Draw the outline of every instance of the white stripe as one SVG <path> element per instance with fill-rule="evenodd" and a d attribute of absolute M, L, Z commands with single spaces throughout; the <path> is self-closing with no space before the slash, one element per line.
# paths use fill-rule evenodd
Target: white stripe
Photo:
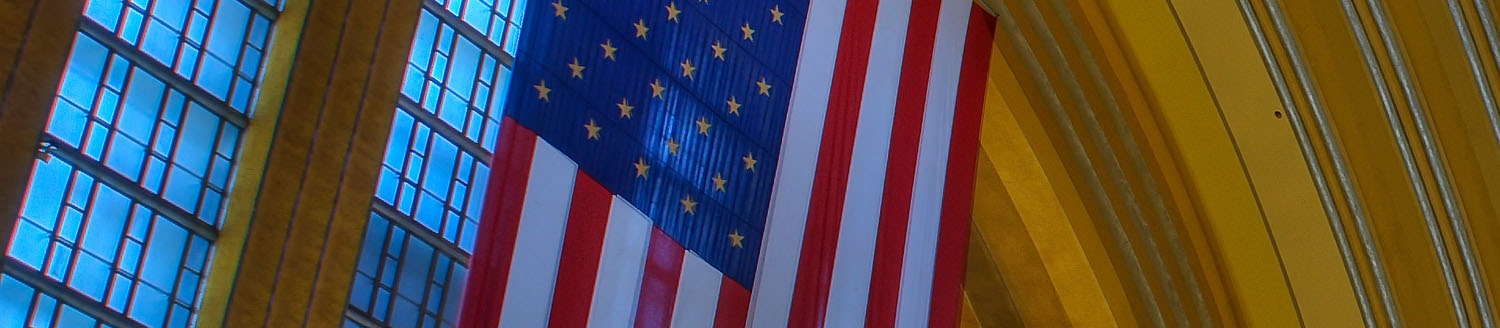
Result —
<path fill-rule="evenodd" d="M 542 327 L 547 323 L 563 242 L 566 223 L 577 170 L 577 166 L 563 154 L 538 137 L 536 144 L 516 239 L 501 316 L 500 327 Z"/>
<path fill-rule="evenodd" d="M 874 27 L 871 50 L 851 159 L 850 169 L 829 294 L 825 323 L 826 327 L 850 327 L 863 326 L 866 312 L 885 179 L 894 114 L 899 86 L 911 0 L 881 0 Z"/>
<path fill-rule="evenodd" d="M 723 279 L 721 274 L 709 264 L 690 251 L 685 251 L 682 268 L 673 311 L 672 327 L 697 328 L 713 326 L 719 297 L 719 292 Z"/>
<path fill-rule="evenodd" d="M 971 5 L 970 0 L 944 0 L 938 18 L 932 65 L 919 150 L 915 172 L 907 239 L 903 262 L 896 322 L 896 327 L 914 327 L 928 325 L 937 243 L 939 236 L 940 221 L 958 84 L 967 30 L 967 22 Z"/>
<path fill-rule="evenodd" d="M 617 196 L 613 198 L 609 221 L 606 227 L 601 256 L 588 322 L 590 327 L 627 327 L 633 324 L 646 259 L 649 247 L 652 226 L 648 218 L 623 199 Z"/>
<path fill-rule="evenodd" d="M 749 317 L 750 327 L 786 327 L 788 319 L 811 193 L 841 33 L 846 0 L 811 0 L 797 70 L 792 89 L 784 136 L 763 238 L 760 262 L 754 286 Z"/>

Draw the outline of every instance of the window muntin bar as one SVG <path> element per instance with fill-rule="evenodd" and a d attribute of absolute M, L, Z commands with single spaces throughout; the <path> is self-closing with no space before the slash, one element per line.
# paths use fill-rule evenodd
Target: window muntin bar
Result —
<path fill-rule="evenodd" d="M 395 327 L 452 327 L 457 321 L 463 287 L 467 274 L 467 268 L 434 247 L 378 213 L 372 213 L 350 295 L 350 307 L 368 318 Z"/>
<path fill-rule="evenodd" d="M 432 3 L 445 9 L 462 20 L 466 24 L 484 35 L 493 44 L 504 48 L 507 54 L 514 54 L 516 50 L 527 4 L 526 0 L 436 0 Z"/>
<path fill-rule="evenodd" d="M 228 122 L 176 89 L 167 86 L 158 78 L 145 72 L 123 57 L 112 53 L 88 35 L 79 34 L 47 129 L 48 133 L 108 167 L 210 224 L 218 223 L 239 143 L 241 128 Z"/>
<path fill-rule="evenodd" d="M 456 33 L 453 27 L 425 10 L 416 31 L 401 94 L 419 105 L 421 109 L 430 112 L 474 142 L 478 142 L 487 151 L 492 150 L 498 137 L 503 105 L 510 74 L 510 70 L 504 66 L 496 55 L 487 53 L 474 42 Z"/>
<path fill-rule="evenodd" d="M 404 111 L 398 110 L 382 168 L 376 196 L 378 200 L 391 205 L 402 214 L 414 219 L 449 242 L 459 246 L 467 253 L 472 251 L 485 192 L 483 184 L 488 181 L 489 167 L 470 153 L 463 151 L 451 141 L 439 135 L 424 122 L 418 121 Z"/>
<path fill-rule="evenodd" d="M 38 161 L 32 180 L 32 189 L 27 198 L 10 247 L 10 257 L 56 281 L 139 322 L 162 327 L 170 320 L 190 320 L 194 316 L 211 242 L 101 182 L 60 159 L 48 161 Z"/>
<path fill-rule="evenodd" d="M 447 327 L 455 322 L 465 276 L 467 257 L 473 249 L 489 171 L 489 157 L 497 142 L 515 45 L 519 37 L 520 17 L 526 1 L 500 0 L 426 0 L 415 35 L 377 192 L 359 269 L 352 289 L 345 327 L 356 327 L 433 325 Z"/>
<path fill-rule="evenodd" d="M 31 290 L 32 298 L 0 303 L 0 312 L 25 313 L 21 318 L 43 326 L 185 327 L 194 323 L 208 259 L 214 242 L 248 114 L 254 103 L 271 31 L 282 0 L 88 0 L 76 39 L 43 140 L 48 157 L 37 161 L 15 235 L 6 260 L 4 290 Z"/>
<path fill-rule="evenodd" d="M 179 75 L 189 79 L 219 99 L 228 102 L 231 107 L 243 113 L 247 113 L 256 93 L 272 20 L 256 12 L 244 3 L 234 0 L 155 0 L 149 1 L 91 0 L 85 11 L 86 17 L 114 33 L 118 38 L 139 49 L 157 61 L 171 68 Z"/>

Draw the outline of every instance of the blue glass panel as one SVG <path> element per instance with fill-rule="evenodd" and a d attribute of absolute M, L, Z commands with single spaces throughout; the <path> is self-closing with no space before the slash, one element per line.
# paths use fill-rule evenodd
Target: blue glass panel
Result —
<path fill-rule="evenodd" d="M 480 159 L 460 150 L 456 145 L 430 129 L 424 122 L 414 120 L 399 109 L 393 129 L 406 128 L 392 133 L 383 168 L 389 172 L 384 174 L 378 187 L 380 199 L 385 201 L 400 200 L 391 205 L 407 216 L 418 220 L 434 232 L 446 237 L 449 242 L 461 244 L 459 237 L 468 234 L 460 229 L 477 225 L 483 194 L 481 186 L 488 181 L 488 168 Z M 454 218 L 461 219 L 461 222 L 450 222 Z M 407 146 L 403 148 L 395 148 L 399 145 Z"/>
<path fill-rule="evenodd" d="M 105 303 L 116 309 L 124 309 L 126 292 L 143 277 L 148 284 L 137 285 L 142 287 L 155 285 L 164 290 L 174 287 L 178 273 L 196 279 L 206 263 L 210 244 L 202 237 L 193 235 L 194 245 L 184 259 L 188 231 L 167 218 L 154 215 L 145 207 L 116 190 L 93 179 L 67 162 L 59 159 L 37 162 L 30 191 L 17 224 L 16 236 L 8 255 L 72 288 L 94 300 Z M 193 307 L 196 301 L 193 297 L 185 297 L 178 305 Z M 196 293 L 198 282 L 194 281 L 188 292 Z M 145 248 L 136 238 L 150 241 Z"/>
<path fill-rule="evenodd" d="M 57 100 L 47 132 L 70 146 L 82 149 L 85 155 L 98 159 L 121 175 L 166 198 L 189 213 L 196 214 L 205 222 L 216 223 L 219 218 L 219 205 L 200 206 L 199 197 L 205 195 L 212 199 L 224 199 L 230 165 L 224 165 L 224 171 L 210 177 L 209 164 L 218 153 L 219 160 L 232 163 L 236 158 L 240 129 L 195 101 L 188 100 L 181 91 L 166 86 L 161 79 L 134 68 L 135 64 L 116 56 L 110 61 L 108 78 L 101 80 L 91 75 L 105 68 L 93 68 L 109 54 L 87 35 L 80 35 L 74 46 L 80 51 L 71 57 L 67 78 Z M 95 90 L 100 90 L 98 105 L 94 103 Z M 120 80 L 118 90 L 111 80 Z M 164 182 L 169 185 L 165 190 L 160 186 Z"/>
<path fill-rule="evenodd" d="M 147 325 L 154 326 L 159 326 L 164 325 L 168 309 L 171 305 L 171 301 L 164 292 L 148 285 L 138 285 L 131 307 L 129 317 Z"/>
<path fill-rule="evenodd" d="M 451 26 L 434 17 L 424 16 L 423 24 L 418 31 L 409 61 L 407 77 L 403 87 L 403 95 L 422 105 L 422 109 L 432 113 L 476 143 L 482 141 L 480 137 L 499 129 L 499 120 L 475 119 L 489 117 L 500 117 L 497 106 L 492 105 L 495 98 L 505 93 L 495 85 L 500 68 L 486 63 L 498 61 L 496 54 L 485 53 L 473 42 L 488 42 L 483 40 L 476 41 L 456 36 Z M 428 20 L 437 21 L 434 25 L 442 28 L 427 28 Z M 482 124 L 468 124 L 472 119 Z M 424 76 L 419 82 L 417 76 Z"/>
<path fill-rule="evenodd" d="M 355 287 L 350 290 L 351 305 L 378 321 L 393 327 L 410 327 L 450 325 L 456 322 L 457 300 L 461 297 L 463 280 L 467 271 L 453 259 L 389 222 L 388 218 L 372 213 L 359 262 L 359 268 L 355 276 Z"/>
<path fill-rule="evenodd" d="M 58 318 L 57 325 L 60 327 L 87 327 L 94 326 L 97 322 L 96 320 L 86 315 L 72 307 L 68 306 L 63 308 Z"/>
<path fill-rule="evenodd" d="M 109 188 L 100 188 L 95 197 L 93 207 L 90 211 L 85 235 L 82 241 L 83 248 L 102 257 L 114 259 L 123 236 L 123 230 L 131 203 L 129 199 Z"/>
<path fill-rule="evenodd" d="M 96 91 L 100 83 L 109 53 L 103 46 L 89 38 L 84 37 L 76 37 L 71 58 L 63 78 L 61 88 L 61 95 L 73 103 L 83 107 L 92 105 Z"/>
<path fill-rule="evenodd" d="M 152 231 L 147 247 L 146 254 L 140 275 L 144 281 L 160 288 L 167 289 L 173 286 L 182 261 L 188 237 L 188 233 L 185 229 L 171 225 L 158 225 Z"/>
<path fill-rule="evenodd" d="M 465 23 L 487 37 L 492 40 L 502 40 L 502 36 L 508 23 L 519 25 L 522 14 L 512 17 L 512 13 L 523 13 L 525 5 L 519 5 L 513 12 L 510 0 L 436 0 L 438 4 L 443 4 L 446 9 Z M 498 46 L 511 46 L 497 41 L 492 41 Z M 522 4 L 527 1 L 515 1 Z M 514 21 L 506 19 L 513 17 Z"/>
<path fill-rule="evenodd" d="M 59 305 L 55 298 L 43 294 L 36 297 L 37 300 L 32 304 L 33 314 L 31 324 L 32 327 L 52 327 L 54 318 Z"/>
<path fill-rule="evenodd" d="M 261 64 L 269 37 L 270 19 L 255 12 L 240 1 L 190 0 L 157 0 L 154 5 L 147 6 L 145 1 L 107 0 L 91 0 L 85 14 L 90 20 L 117 34 L 121 39 L 135 46 L 156 61 L 172 69 L 179 75 L 197 84 L 221 100 L 229 102 L 232 94 L 252 95 L 259 84 Z M 233 107 L 241 112 L 248 112 L 248 102 L 230 102 Z M 242 85 L 235 85 L 236 78 L 248 82 Z"/>
<path fill-rule="evenodd" d="M 96 300 L 101 300 L 105 299 L 105 294 L 112 268 L 105 260 L 99 258 L 88 252 L 79 252 L 76 261 L 73 273 L 68 285 L 74 289 Z"/>
<path fill-rule="evenodd" d="M 34 289 L 7 275 L 0 277 L 0 290 L 6 291 L 6 297 L 0 297 L 0 327 L 20 327 L 24 326 L 25 320 L 30 313 L 30 302 Z"/>

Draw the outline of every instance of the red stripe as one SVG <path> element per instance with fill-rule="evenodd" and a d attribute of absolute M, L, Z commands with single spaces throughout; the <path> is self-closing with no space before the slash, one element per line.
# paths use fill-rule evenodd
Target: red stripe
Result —
<path fill-rule="evenodd" d="M 641 298 L 638 304 L 635 327 L 670 327 L 678 284 L 682 269 L 684 252 L 683 248 L 667 235 L 659 229 L 652 229 L 651 242 L 640 293 Z"/>
<path fill-rule="evenodd" d="M 507 117 L 503 120 L 501 135 L 493 159 L 494 167 L 487 186 L 479 230 L 461 307 L 459 328 L 486 328 L 498 326 L 509 271 L 528 181 L 537 138 L 536 134 Z"/>
<path fill-rule="evenodd" d="M 725 276 L 722 281 L 719 293 L 720 298 L 716 310 L 716 315 L 714 328 L 743 328 L 747 326 L 747 322 L 750 294 L 747 289 L 727 276 Z"/>
<path fill-rule="evenodd" d="M 941 0 L 915 0 L 912 5 L 892 129 L 885 181 L 871 277 L 866 320 L 866 327 L 892 327 L 895 323 L 911 206 L 912 191 L 922 129 L 939 13 L 942 5 Z"/>
<path fill-rule="evenodd" d="M 878 4 L 874 1 L 856 1 L 850 3 L 846 8 L 829 103 L 810 203 L 788 324 L 793 327 L 814 327 L 822 325 L 826 309 L 836 247 L 853 147 L 869 58 L 869 53 Z"/>
<path fill-rule="evenodd" d="M 995 22 L 996 18 L 975 4 L 971 11 L 957 97 L 956 109 L 945 187 L 942 217 L 933 286 L 929 327 L 957 327 L 959 320 L 962 282 L 965 269 L 966 257 L 972 212 L 972 203 L 981 118 L 986 89 Z"/>
<path fill-rule="evenodd" d="M 612 198 L 611 193 L 584 172 L 579 171 L 572 198 L 558 270 L 549 323 L 549 327 L 581 327 L 586 326 L 593 295 Z"/>

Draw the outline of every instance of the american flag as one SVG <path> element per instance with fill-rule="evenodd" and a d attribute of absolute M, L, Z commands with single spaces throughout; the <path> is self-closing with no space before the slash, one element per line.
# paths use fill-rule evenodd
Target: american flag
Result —
<path fill-rule="evenodd" d="M 968 0 L 538 0 L 526 2 L 525 25 L 514 67 L 502 130 L 461 315 L 461 327 L 624 326 L 655 327 L 955 326 L 958 313 L 979 120 L 991 47 L 993 19 Z"/>

